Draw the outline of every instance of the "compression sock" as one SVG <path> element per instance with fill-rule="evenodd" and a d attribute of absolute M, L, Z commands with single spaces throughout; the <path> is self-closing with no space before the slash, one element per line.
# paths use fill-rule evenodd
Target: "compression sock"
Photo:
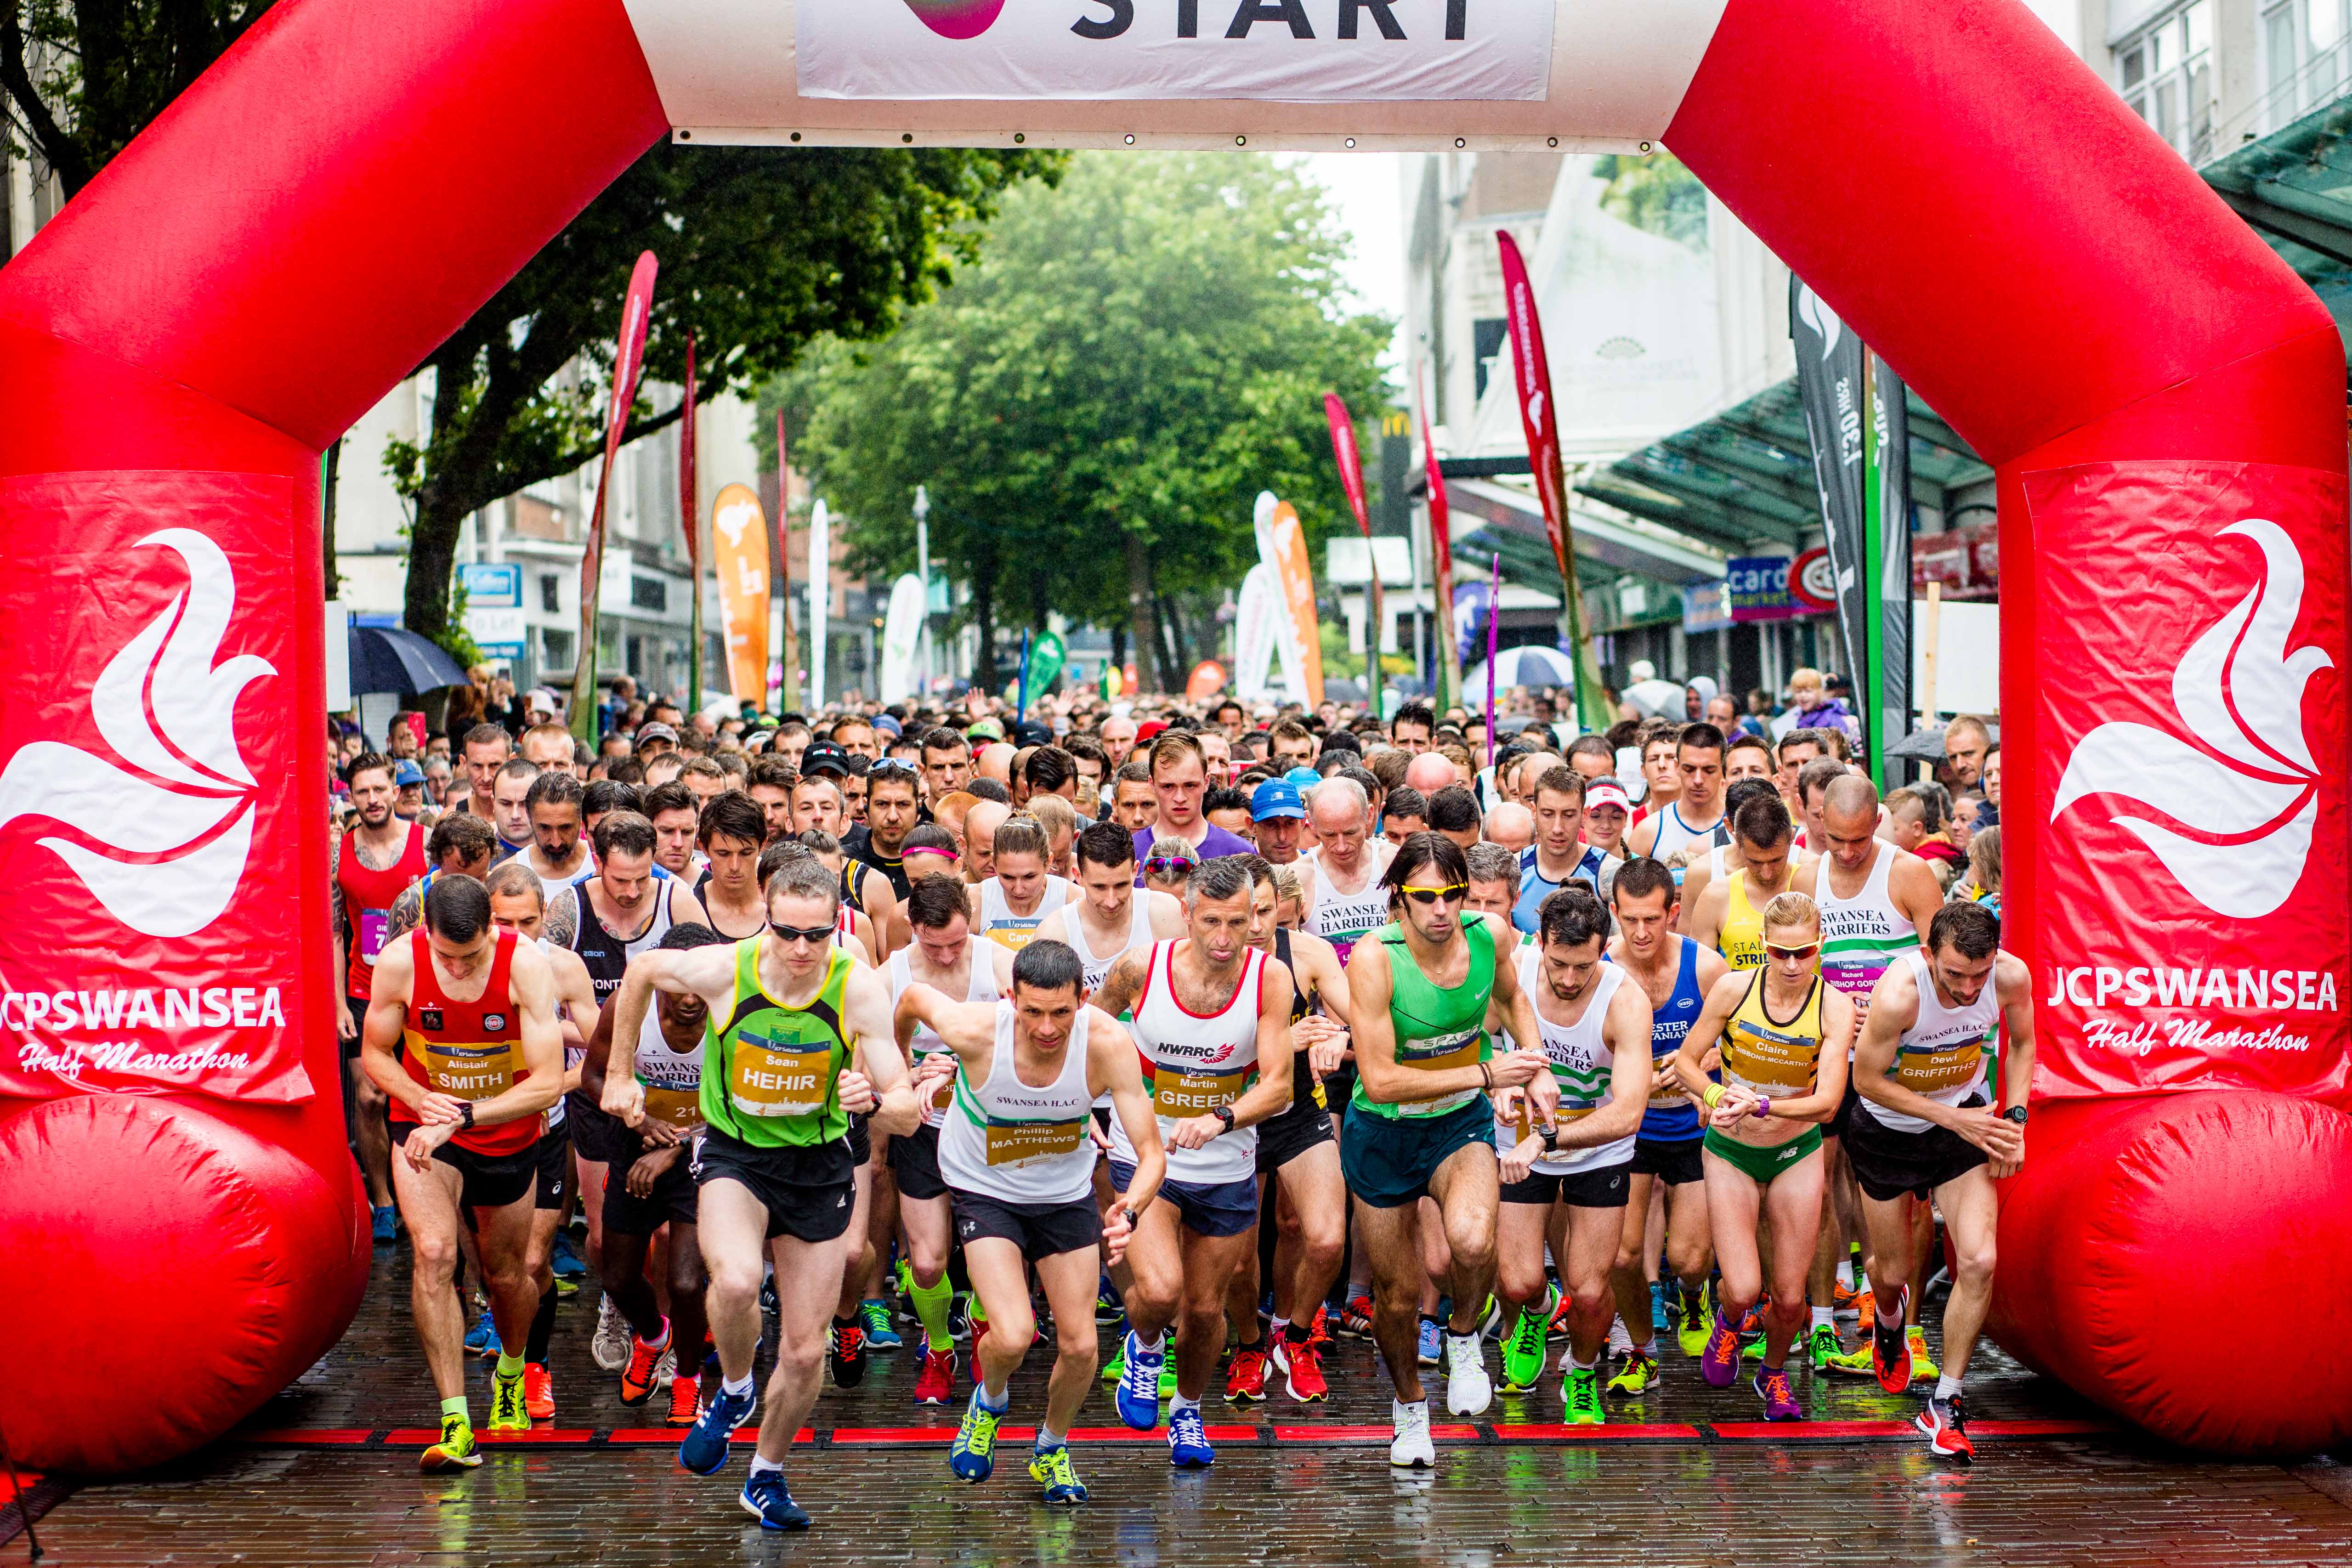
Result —
<path fill-rule="evenodd" d="M 953 1343 L 949 1328 L 949 1316 L 953 1295 L 952 1286 L 944 1275 L 929 1286 L 913 1285 L 909 1292 L 925 1334 L 927 1348 L 935 1353 L 943 1353 L 951 1350 Z"/>
<path fill-rule="evenodd" d="M 551 1284 L 541 1295 L 528 1333 L 524 1361 L 544 1366 L 547 1363 L 558 1298 L 555 1287 Z"/>

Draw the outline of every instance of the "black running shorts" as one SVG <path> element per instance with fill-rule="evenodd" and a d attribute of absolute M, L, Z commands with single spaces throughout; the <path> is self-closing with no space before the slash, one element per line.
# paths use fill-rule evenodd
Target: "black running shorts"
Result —
<path fill-rule="evenodd" d="M 950 1194 L 938 1166 L 938 1147 L 940 1129 L 924 1124 L 910 1134 L 893 1136 L 888 1146 L 888 1166 L 901 1197 L 920 1201 L 936 1199 Z"/>
<path fill-rule="evenodd" d="M 1946 1128 L 1935 1125 L 1919 1134 L 1889 1129 L 1866 1107 L 1853 1115 L 1843 1145 L 1857 1181 L 1865 1196 L 1879 1201 L 1890 1201 L 1906 1193 L 1927 1199 L 1937 1187 L 1989 1162 L 1987 1152 Z"/>
<path fill-rule="evenodd" d="M 1568 1175 L 1548 1175 L 1535 1171 L 1523 1180 L 1500 1186 L 1500 1200 L 1506 1203 L 1549 1205 L 1563 1200 L 1572 1207 L 1621 1208 L 1626 1207 L 1633 1163 L 1629 1161 Z"/>
<path fill-rule="evenodd" d="M 952 1193 L 956 1240 L 967 1247 L 979 1239 L 1000 1239 L 1018 1246 L 1025 1262 L 1033 1263 L 1069 1252 L 1096 1250 L 1101 1233 L 1101 1218 L 1091 1198 L 1066 1204 L 1018 1204 L 958 1189 Z"/>
<path fill-rule="evenodd" d="M 787 1236 L 814 1245 L 830 1241 L 846 1233 L 853 1217 L 855 1201 L 854 1169 L 846 1137 L 821 1145 L 771 1147 L 744 1144 L 713 1129 L 698 1141 L 693 1172 L 699 1186 L 725 1178 L 740 1184 L 767 1208 L 766 1238 Z"/>

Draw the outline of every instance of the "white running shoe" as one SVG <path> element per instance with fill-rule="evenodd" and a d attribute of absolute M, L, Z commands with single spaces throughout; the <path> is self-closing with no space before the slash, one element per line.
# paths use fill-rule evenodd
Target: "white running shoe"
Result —
<path fill-rule="evenodd" d="M 677 1364 L 677 1348 L 674 1343 L 670 1347 L 665 1349 L 656 1364 L 654 1375 L 654 1386 L 658 1390 L 667 1390 L 675 1379 Z"/>
<path fill-rule="evenodd" d="M 601 1298 L 598 1323 L 592 1343 L 592 1354 L 599 1367 L 608 1372 L 617 1372 L 626 1365 L 630 1352 L 631 1329 L 609 1296 Z"/>
<path fill-rule="evenodd" d="M 1390 1462 L 1394 1469 L 1433 1469 L 1434 1453 L 1426 1399 L 1411 1404 L 1392 1399 L 1392 1424 L 1394 1434 L 1391 1444 Z"/>
<path fill-rule="evenodd" d="M 1477 1334 L 1456 1335 L 1449 1332 L 1444 1337 L 1448 1376 L 1447 1382 L 1448 1407 L 1456 1416 L 1476 1416 L 1487 1409 L 1493 1396 L 1492 1382 L 1483 1362 L 1483 1342 Z"/>

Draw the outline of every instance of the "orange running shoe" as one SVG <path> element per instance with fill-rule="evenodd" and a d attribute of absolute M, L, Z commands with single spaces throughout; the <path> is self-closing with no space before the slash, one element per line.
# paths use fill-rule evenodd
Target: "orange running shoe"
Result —
<path fill-rule="evenodd" d="M 637 1407 L 647 1402 L 655 1387 L 656 1368 L 669 1339 L 668 1326 L 666 1322 L 662 1337 L 664 1343 L 657 1345 L 650 1344 L 632 1333 L 630 1337 L 630 1354 L 621 1376 L 619 1397 L 624 1406 Z"/>
<path fill-rule="evenodd" d="M 666 1425 L 675 1427 L 691 1427 L 698 1416 L 698 1379 L 693 1376 L 677 1375 L 673 1378 L 670 1390 L 670 1406 Z"/>
<path fill-rule="evenodd" d="M 555 1404 L 550 1370 L 544 1363 L 527 1363 L 524 1372 L 525 1406 L 528 1415 L 535 1421 L 551 1421 L 555 1414 Z"/>
<path fill-rule="evenodd" d="M 1319 1347 L 1332 1343 L 1332 1338 L 1328 1326 L 1328 1305 L 1319 1305 L 1312 1321 L 1308 1343 Z"/>

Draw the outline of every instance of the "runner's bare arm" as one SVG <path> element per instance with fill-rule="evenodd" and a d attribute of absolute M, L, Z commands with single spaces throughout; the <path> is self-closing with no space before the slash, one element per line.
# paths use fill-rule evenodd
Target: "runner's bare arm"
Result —
<path fill-rule="evenodd" d="M 864 901 L 872 929 L 877 966 L 887 958 L 894 949 L 892 933 L 897 904 L 894 889 L 886 875 L 868 867 L 864 872 Z"/>
<path fill-rule="evenodd" d="M 1712 857 L 1703 856 L 1687 865 L 1683 882 L 1676 895 L 1676 901 L 1685 914 L 1678 923 L 1684 935 L 1696 935 L 1691 924 L 1706 894 L 1718 886 L 1712 878 Z M 1718 908 L 1714 914 L 1718 925 L 1724 910 Z M 1713 946 L 1716 939 L 1711 936 L 1706 939 L 1707 946 Z"/>
<path fill-rule="evenodd" d="M 425 1088 L 412 1078 L 397 1060 L 406 1019 L 407 1003 L 414 986 L 414 943 L 389 944 L 381 951 L 373 971 L 372 993 L 361 1036 L 361 1062 L 369 1078 L 393 1100 L 415 1113 L 425 1099 Z"/>
<path fill-rule="evenodd" d="M 2021 960 L 1997 949 L 1995 973 L 1990 983 L 1997 985 L 2006 1040 L 2000 1062 L 2000 1100 L 2003 1110 L 2028 1105 L 2036 1060 L 2036 1040 L 2030 970 Z M 2015 1145 L 2006 1157 L 1994 1156 L 1991 1174 L 1997 1179 L 2015 1175 L 2024 1163 L 2026 1127 L 2003 1120 L 2002 1125 L 2012 1133 Z"/>
<path fill-rule="evenodd" d="M 1034 933 L 1034 941 L 1052 940 L 1068 944 L 1068 921 L 1075 917 L 1076 903 L 1066 904 L 1044 917 Z"/>
<path fill-rule="evenodd" d="M 601 1105 L 609 1071 L 614 1009 L 606 1009 L 599 1015 L 588 1038 L 580 1069 L 580 1088 Z"/>
<path fill-rule="evenodd" d="M 1895 857 L 1888 877 L 1888 895 L 1896 909 L 1913 923 L 1922 946 L 1926 943 L 1932 920 L 1944 903 L 1944 894 L 1927 861 L 1906 852 L 1899 852 Z"/>
<path fill-rule="evenodd" d="M 1685 1037 L 1672 1067 L 1686 1093 L 1702 1100 L 1713 1085 L 1705 1067 L 1705 1057 L 1720 1040 L 1724 1029 L 1746 995 L 1748 981 L 1744 974 L 1727 970 L 1706 990 L 1702 1012 Z"/>
<path fill-rule="evenodd" d="M 1130 1011 L 1148 973 L 1150 958 L 1150 949 L 1130 949 L 1117 960 L 1089 999 L 1089 1003 L 1114 1018 Z"/>
<path fill-rule="evenodd" d="M 1143 1090 L 1137 1050 L 1128 1030 L 1112 1017 L 1104 1013 L 1088 1021 L 1088 1077 L 1091 1092 L 1110 1096 L 1112 1109 L 1137 1155 L 1123 1207 L 1140 1216 L 1155 1198 L 1166 1173 L 1166 1156 L 1153 1104 Z M 1123 1252 L 1129 1228 L 1116 1207 L 1105 1229 L 1106 1241 L 1113 1241 L 1115 1254 Z"/>
<path fill-rule="evenodd" d="M 1683 907 L 1690 912 L 1681 925 L 1682 934 L 1700 945 L 1704 951 L 1719 953 L 1720 926 L 1727 909 L 1729 884 L 1727 878 L 1724 883 L 1709 886 L 1694 900 L 1685 897 Z M 1686 876 L 1696 873 L 1694 869 Z"/>
<path fill-rule="evenodd" d="M 1822 1042 L 1812 1093 L 1771 1103 L 1769 1113 L 1771 1118 L 1825 1124 L 1833 1118 L 1843 1101 L 1848 1079 L 1856 1023 L 1856 1009 L 1846 994 L 1823 983 L 1821 1006 Z"/>
<path fill-rule="evenodd" d="M 1645 856 L 1652 855 L 1664 820 L 1662 815 L 1651 815 L 1629 831 L 1625 842 L 1635 854 Z"/>
<path fill-rule="evenodd" d="M 422 916 L 423 896 L 422 881 L 413 883 L 399 895 L 388 915 L 384 946 L 387 950 L 396 938 L 404 936 L 417 925 Z"/>
<path fill-rule="evenodd" d="M 578 894 L 574 888 L 566 886 L 547 903 L 542 923 L 542 934 L 551 946 L 570 947 L 575 940 L 579 925 Z"/>
<path fill-rule="evenodd" d="M 674 878 L 669 880 L 671 921 L 673 925 L 691 924 L 710 925 L 709 916 L 688 883 L 681 879 Z"/>
<path fill-rule="evenodd" d="M 1525 1087 L 1534 1113 L 1548 1122 L 1558 1106 L 1559 1088 L 1541 1045 L 1540 1029 L 1532 998 L 1519 984 L 1517 965 L 1509 958 L 1518 936 L 1516 928 L 1497 915 L 1481 915 L 1493 937 L 1496 954 L 1493 997 L 1516 1049 L 1507 1053 L 1497 1053 L 1487 1065 L 1492 1073 L 1491 1087 Z"/>
<path fill-rule="evenodd" d="M 560 1016 L 569 1020 L 569 1028 L 578 1032 L 583 1047 L 595 1031 L 601 1009 L 595 997 L 593 980 L 577 954 L 567 948 L 556 947 L 546 952 L 554 976 Z M 582 1086 L 576 1078 L 568 1078 L 568 1087 L 576 1088 Z"/>
<path fill-rule="evenodd" d="M 952 1001 L 931 986 L 916 981 L 900 997 L 895 1009 L 893 1036 L 903 1048 L 911 1042 L 917 1022 L 929 1028 L 968 1068 L 977 1066 L 983 1076 L 995 1043 L 997 1003 Z"/>
<path fill-rule="evenodd" d="M 1566 1124 L 1555 1140 L 1558 1148 L 1596 1148 L 1636 1134 L 1646 1112 L 1653 1071 L 1650 1050 L 1654 1011 L 1639 983 L 1619 984 L 1602 1022 L 1603 1037 L 1612 1053 L 1610 1102 L 1588 1115 Z"/>
<path fill-rule="evenodd" d="M 332 938 L 332 967 L 330 982 L 339 998 L 342 998 L 348 966 L 343 903 L 341 888 L 331 869 L 331 931 Z M 339 1005 L 337 1021 L 339 1038 L 348 1040 L 355 1037 L 358 1028 L 352 1019 L 349 1007 Z M 339 861 L 341 839 L 336 839 L 332 854 Z"/>
<path fill-rule="evenodd" d="M 855 1047 L 852 1060 L 840 1077 L 842 1103 L 849 1106 L 854 1090 L 858 1099 L 872 1103 L 856 1107 L 869 1112 L 875 1131 L 896 1135 L 911 1133 L 922 1120 L 921 1103 L 908 1080 L 905 1058 L 894 1040 L 892 1008 L 887 982 L 871 968 L 854 970 L 845 978 L 842 1016 L 845 1031 Z"/>
<path fill-rule="evenodd" d="M 1291 977 L 1286 967 L 1269 959 L 1260 965 L 1260 1003 L 1256 1033 L 1257 1081 L 1230 1105 L 1234 1128 L 1253 1126 L 1282 1113 L 1291 1104 L 1295 1078 L 1291 1066 L 1293 1049 L 1289 1021 L 1292 1000 Z M 1170 1131 L 1167 1143 L 1178 1148 L 1200 1148 L 1226 1130 L 1221 1119 L 1212 1114 L 1179 1120 Z"/>
<path fill-rule="evenodd" d="M 476 1125 L 493 1125 L 535 1116 L 546 1110 L 562 1093 L 564 1074 L 562 1039 L 556 1019 L 554 982 L 551 967 L 534 944 L 517 941 L 510 959 L 509 989 L 516 1012 L 520 1051 L 527 1074 L 499 1093 L 475 1103 L 473 1119 Z"/>

